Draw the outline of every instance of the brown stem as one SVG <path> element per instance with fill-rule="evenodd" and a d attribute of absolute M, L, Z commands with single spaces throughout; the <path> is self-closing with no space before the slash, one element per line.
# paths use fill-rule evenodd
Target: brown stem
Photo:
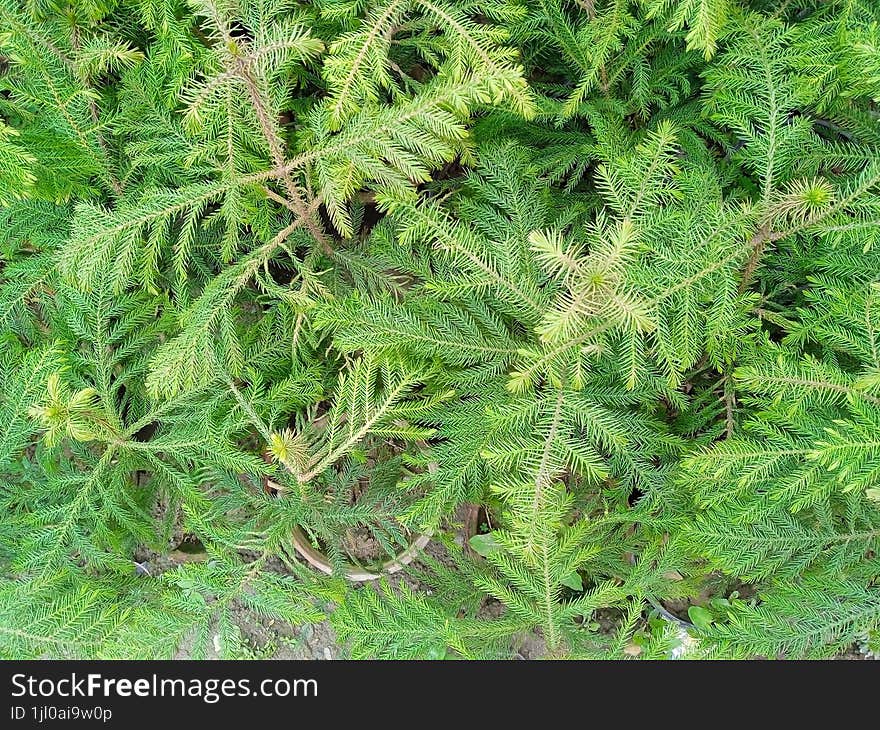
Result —
<path fill-rule="evenodd" d="M 303 219 L 305 227 L 322 248 L 326 255 L 332 254 L 333 250 L 303 195 L 302 191 L 293 179 L 291 172 L 285 168 L 285 158 L 282 141 L 271 116 L 264 103 L 256 81 L 245 58 L 237 58 L 235 73 L 244 83 L 262 131 L 268 145 L 275 166 L 281 170 L 281 180 L 287 194 L 290 205 L 297 215 Z"/>
<path fill-rule="evenodd" d="M 606 97 L 608 96 L 610 87 L 610 82 L 607 71 L 606 66 L 603 64 L 600 68 L 600 89 Z"/>
<path fill-rule="evenodd" d="M 724 377 L 724 391 L 725 413 L 726 421 L 725 438 L 729 439 L 733 437 L 735 429 L 735 419 L 736 397 L 735 389 L 732 386 L 732 379 L 729 373 Z"/>
<path fill-rule="evenodd" d="M 590 20 L 594 20 L 596 16 L 595 5 L 595 0 L 576 0 L 576 3 L 583 9 L 587 12 L 588 18 Z"/>
<path fill-rule="evenodd" d="M 743 269 L 741 280 L 738 289 L 738 294 L 743 294 L 751 284 L 755 272 L 760 263 L 761 259 L 766 248 L 766 244 L 777 240 L 785 234 L 772 233 L 769 229 L 769 223 L 764 223 L 753 236 L 749 244 L 751 249 L 751 253 Z"/>

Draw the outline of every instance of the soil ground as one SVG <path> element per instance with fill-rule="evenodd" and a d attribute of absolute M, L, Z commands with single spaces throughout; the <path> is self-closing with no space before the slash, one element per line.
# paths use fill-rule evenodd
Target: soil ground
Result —
<path fill-rule="evenodd" d="M 257 616 L 241 607 L 236 607 L 235 620 L 258 658 L 281 660 L 334 660 L 347 658 L 344 647 L 340 646 L 328 621 L 298 626 Z M 146 549 L 138 551 L 134 558 L 143 569 L 153 575 L 169 570 L 182 563 L 201 559 L 198 552 L 188 551 L 183 534 L 175 534 L 173 548 L 166 556 Z M 511 655 L 513 659 L 526 660 L 542 659 L 546 653 L 544 640 L 538 631 L 521 638 Z M 880 658 L 871 654 L 863 647 L 855 646 L 837 656 L 835 660 L 860 660 Z M 496 601 L 488 600 L 477 615 L 488 619 L 503 614 L 504 606 Z M 449 560 L 446 550 L 439 542 L 431 541 L 425 550 L 432 558 L 444 562 Z M 174 658 L 184 660 L 192 658 L 192 645 L 184 641 Z M 402 578 L 412 590 L 421 591 L 427 588 L 403 573 Z M 613 620 L 604 616 L 598 616 L 603 631 L 613 632 Z M 666 607 L 681 615 L 686 615 L 687 602 L 685 600 L 680 607 L 670 602 Z M 455 541 L 463 547 L 467 539 L 463 530 L 458 530 Z M 272 561 L 268 568 L 286 572 L 281 561 Z M 467 524 L 467 515 L 463 511 L 455 516 L 458 524 Z M 219 659 L 217 651 L 211 646 L 207 659 Z M 369 589 L 369 584 L 365 584 L 363 589 Z"/>

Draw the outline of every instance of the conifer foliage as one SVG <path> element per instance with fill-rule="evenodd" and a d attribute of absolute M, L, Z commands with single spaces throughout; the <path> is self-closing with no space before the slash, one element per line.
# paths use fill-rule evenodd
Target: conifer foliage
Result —
<path fill-rule="evenodd" d="M 853 648 L 880 653 L 880 124 L 880 6 L 873 0 L 134 0 L 0 0 L 0 657 L 127 657 L 248 656 L 271 655 L 241 616 L 295 626 L 329 619 L 345 652 L 355 658 L 511 658 L 529 636 L 547 657 L 827 657 Z"/>

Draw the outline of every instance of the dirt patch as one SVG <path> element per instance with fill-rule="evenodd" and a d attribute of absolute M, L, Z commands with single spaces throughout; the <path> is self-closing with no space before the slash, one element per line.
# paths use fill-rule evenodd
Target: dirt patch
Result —
<path fill-rule="evenodd" d="M 348 555 L 361 564 L 368 564 L 377 562 L 385 556 L 382 546 L 369 529 L 362 527 L 347 530 L 343 540 L 343 547 Z"/>
<path fill-rule="evenodd" d="M 235 619 L 248 641 L 262 658 L 278 660 L 334 660 L 342 658 L 342 652 L 337 642 L 332 627 L 328 621 L 298 626 L 258 617 L 239 606 L 235 612 Z"/>

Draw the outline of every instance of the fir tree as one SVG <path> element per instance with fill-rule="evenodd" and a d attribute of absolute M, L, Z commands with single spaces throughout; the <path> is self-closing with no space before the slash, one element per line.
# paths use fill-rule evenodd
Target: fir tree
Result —
<path fill-rule="evenodd" d="M 352 657 L 510 658 L 526 633 L 541 636 L 547 657 L 670 657 L 685 626 L 699 657 L 820 657 L 879 640 L 878 547 L 880 540 L 880 123 L 880 43 L 874 1 L 666 0 L 413 0 L 292 2 L 288 0 L 99 0 L 70 3 L 3 1 L 0 13 L 0 657 L 174 657 L 186 642 L 194 655 L 261 656 L 236 618 L 242 613 L 297 625 L 329 618 Z M 668 610 L 673 597 L 701 604 L 696 625 Z M 165 560 L 183 536 L 205 548 L 191 560 Z M 458 524 L 463 507 L 484 523 Z"/>

